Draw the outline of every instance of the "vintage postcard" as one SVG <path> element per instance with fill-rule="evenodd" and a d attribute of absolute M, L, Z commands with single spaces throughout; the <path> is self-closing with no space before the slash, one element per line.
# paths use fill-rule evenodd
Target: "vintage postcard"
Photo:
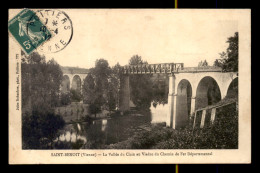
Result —
<path fill-rule="evenodd" d="M 192 163 L 196 164 L 209 163 L 251 163 L 251 13 L 250 9 L 100 9 L 9 9 L 8 29 L 9 43 L 9 164 L 180 164 Z"/>

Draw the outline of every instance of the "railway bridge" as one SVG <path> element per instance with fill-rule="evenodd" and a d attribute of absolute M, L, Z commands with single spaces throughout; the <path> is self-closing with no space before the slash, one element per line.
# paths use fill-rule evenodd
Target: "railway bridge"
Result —
<path fill-rule="evenodd" d="M 125 78 L 121 83 L 121 100 L 119 108 L 122 112 L 130 109 L 130 96 L 129 75 L 135 75 L 154 74 L 158 73 L 167 75 L 169 79 L 168 104 L 169 108 L 166 120 L 166 125 L 175 129 L 186 125 L 186 123 L 191 115 L 197 110 L 216 103 L 233 92 L 232 87 L 233 85 L 238 83 L 238 72 L 223 72 L 221 68 L 209 66 L 203 67 L 184 67 L 184 63 L 164 63 L 160 64 L 152 64 L 130 65 L 122 67 Z M 81 91 L 81 86 L 88 73 L 87 69 L 69 74 L 70 71 L 64 71 L 64 81 L 62 85 L 62 90 L 66 91 L 71 88 L 77 89 Z"/>

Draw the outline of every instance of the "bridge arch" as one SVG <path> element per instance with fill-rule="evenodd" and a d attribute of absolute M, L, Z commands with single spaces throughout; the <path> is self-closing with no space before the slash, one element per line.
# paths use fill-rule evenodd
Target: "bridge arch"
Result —
<path fill-rule="evenodd" d="M 227 90 L 226 97 L 231 98 L 237 97 L 238 95 L 238 77 L 234 78 L 236 79 L 233 79 L 229 85 L 228 89 Z"/>
<path fill-rule="evenodd" d="M 62 93 L 66 93 L 70 91 L 70 79 L 68 75 L 64 75 L 62 79 L 61 87 L 61 91 Z"/>
<path fill-rule="evenodd" d="M 219 86 L 217 82 L 213 77 L 209 76 L 204 76 L 199 82 L 196 90 L 196 94 L 195 109 L 197 109 L 205 107 L 209 105 L 215 104 L 221 100 L 221 91 Z"/>
<path fill-rule="evenodd" d="M 188 80 L 184 79 L 182 79 L 179 83 L 177 87 L 177 91 L 176 106 L 176 125 L 179 125 L 175 128 L 184 127 L 188 122 L 189 116 L 191 112 L 191 104 L 192 92 L 192 88 L 191 84 Z"/>
<path fill-rule="evenodd" d="M 72 81 L 72 87 L 71 88 L 77 91 L 81 92 L 81 81 L 82 83 L 80 76 L 78 75 L 74 75 Z"/>

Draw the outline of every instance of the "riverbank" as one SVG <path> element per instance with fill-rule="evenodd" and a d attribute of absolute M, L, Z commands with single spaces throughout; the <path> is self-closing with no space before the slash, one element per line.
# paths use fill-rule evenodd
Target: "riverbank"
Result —
<path fill-rule="evenodd" d="M 112 144 L 106 146 L 107 149 L 238 149 L 238 113 L 235 105 L 231 105 L 223 108 L 218 111 L 217 116 L 216 122 L 211 126 L 206 127 L 202 129 L 193 129 L 191 124 L 185 128 L 176 130 L 162 125 L 152 125 L 151 130 L 147 131 L 143 131 L 134 135 L 126 140 L 118 143 Z"/>
<path fill-rule="evenodd" d="M 147 111 L 138 111 L 134 110 L 122 112 L 118 111 L 110 111 L 110 112 L 106 110 L 102 110 L 102 112 L 101 112 L 95 116 L 96 115 L 87 115 L 83 116 L 83 115 L 79 117 L 77 116 L 73 116 L 69 118 L 65 118 L 65 120 L 66 124 L 83 123 L 87 122 L 88 123 L 92 123 L 94 121 L 105 119 L 118 118 L 126 116 L 130 116 L 137 117 L 143 116 L 147 114 Z M 64 116 L 63 113 L 62 115 Z M 142 128 L 141 126 L 140 128 Z M 144 126 L 143 128 L 145 128 Z"/>
<path fill-rule="evenodd" d="M 107 145 L 117 143 L 126 140 L 130 137 L 137 133 L 140 133 L 144 131 L 151 131 L 151 112 L 139 112 L 131 110 L 133 111 L 123 112 L 125 113 L 117 112 L 112 113 L 108 116 L 104 117 L 99 117 L 95 118 L 87 116 L 81 120 L 71 121 L 70 123 L 66 123 L 66 126 L 60 131 L 60 135 L 57 139 L 54 147 L 58 149 L 104 149 Z"/>
<path fill-rule="evenodd" d="M 165 123 L 151 123 L 152 122 L 153 113 L 146 111 L 131 111 L 122 113 L 118 112 L 104 116 L 100 116 L 95 118 L 86 116 L 86 117 L 76 121 L 71 121 L 66 127 L 60 140 L 69 142 L 73 145 L 66 146 L 66 149 L 78 147 L 84 149 L 234 149 L 238 148 L 238 112 L 236 108 L 236 104 L 232 104 L 218 109 L 216 116 L 216 120 L 213 125 L 204 127 L 203 129 L 198 128 L 192 129 L 193 119 L 189 122 L 187 127 L 177 130 L 167 127 Z M 57 148 L 63 148 L 63 146 L 57 146 Z"/>
<path fill-rule="evenodd" d="M 72 102 L 72 103 L 66 106 L 62 106 L 58 107 L 55 108 L 55 113 L 62 116 L 64 120 L 67 124 L 78 122 L 84 122 L 86 118 L 87 119 L 94 119 L 92 120 L 98 119 L 109 118 L 111 113 L 112 112 L 106 111 L 108 110 L 103 110 L 95 115 L 94 114 L 92 115 L 89 114 L 88 110 L 89 105 L 87 104 L 82 103 L 78 102 Z"/>

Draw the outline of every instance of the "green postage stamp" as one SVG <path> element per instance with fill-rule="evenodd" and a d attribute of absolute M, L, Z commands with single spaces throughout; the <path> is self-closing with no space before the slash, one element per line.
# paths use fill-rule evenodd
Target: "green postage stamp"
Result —
<path fill-rule="evenodd" d="M 8 22 L 8 28 L 10 32 L 17 41 L 21 46 L 26 53 L 29 54 L 32 52 L 43 43 L 52 37 L 51 33 L 46 27 L 39 19 L 39 18 L 35 13 L 34 11 L 28 9 L 24 9 L 12 19 Z"/>

